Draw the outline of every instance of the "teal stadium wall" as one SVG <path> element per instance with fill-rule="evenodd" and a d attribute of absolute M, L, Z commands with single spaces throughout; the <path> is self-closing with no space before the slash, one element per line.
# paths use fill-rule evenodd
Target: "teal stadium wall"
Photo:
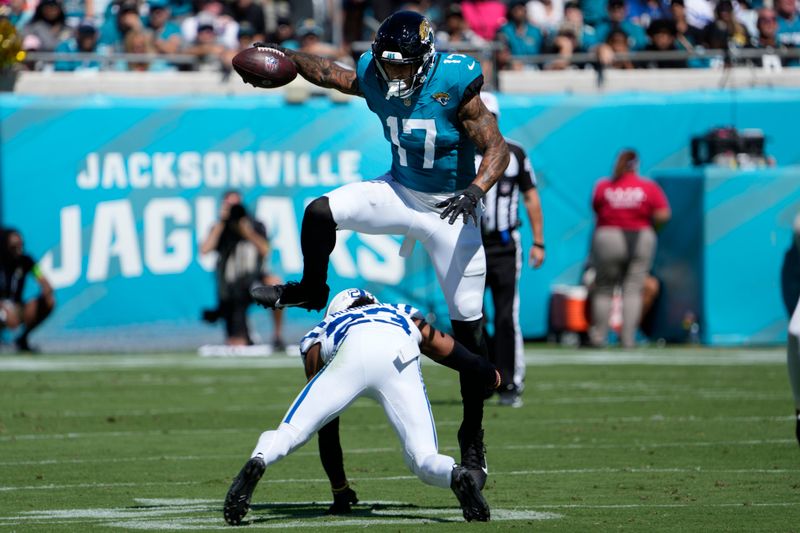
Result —
<path fill-rule="evenodd" d="M 317 97 L 301 105 L 287 105 L 280 95 L 261 96 L 138 98 L 98 96 L 59 99 L 16 95 L 0 95 L 0 159 L 3 224 L 22 228 L 29 252 L 39 259 L 57 287 L 58 309 L 34 339 L 48 349 L 147 349 L 183 347 L 221 340 L 221 329 L 199 322 L 200 309 L 214 304 L 212 265 L 198 256 L 198 244 L 216 215 L 218 198 L 229 187 L 243 190 L 248 207 L 267 223 L 273 242 L 272 269 L 286 279 L 299 278 L 302 266 L 299 244 L 299 222 L 306 202 L 340 184 L 376 176 L 388 169 L 390 154 L 377 120 L 360 99 L 341 104 Z M 690 138 L 722 124 L 765 131 L 768 150 L 782 167 L 800 164 L 797 123 L 800 118 L 800 90 L 756 89 L 669 94 L 637 93 L 543 96 L 500 95 L 502 132 L 525 146 L 536 169 L 545 213 L 547 262 L 538 272 L 526 268 L 521 279 L 521 322 L 525 337 L 542 337 L 547 331 L 549 294 L 553 284 L 577 284 L 585 259 L 593 223 L 589 197 L 596 179 L 609 173 L 618 149 L 630 146 L 640 151 L 644 175 L 688 166 Z M 709 213 L 736 238 L 703 241 L 692 260 L 704 261 L 704 247 L 716 246 L 715 257 L 727 258 L 705 274 L 725 280 L 712 292 L 697 272 L 704 321 L 737 335 L 704 337 L 713 344 L 782 343 L 786 322 L 779 291 L 780 263 L 789 244 L 791 219 L 800 206 L 795 180 L 784 179 L 767 194 L 752 195 L 760 186 L 757 178 L 747 187 L 733 187 L 728 208 Z M 436 315 L 444 326 L 446 311 L 421 246 L 407 262 L 398 258 L 399 238 L 343 234 L 332 260 L 332 290 L 361 284 L 386 301 L 406 301 Z M 670 193 L 677 210 L 669 228 L 671 239 L 696 237 L 703 213 L 682 211 L 693 195 Z M 292 309 L 288 316 L 291 335 L 301 335 L 320 315 Z M 756 293 L 746 294 L 747 305 L 736 305 L 745 278 L 763 279 Z M 268 339 L 270 323 L 265 312 L 253 312 L 258 327 Z M 757 262 L 741 239 L 753 235 L 760 239 Z M 660 256 L 658 267 L 666 273 L 680 271 Z M 735 205 L 748 204 L 750 211 L 745 218 Z M 531 242 L 528 227 L 522 229 L 525 247 Z"/>

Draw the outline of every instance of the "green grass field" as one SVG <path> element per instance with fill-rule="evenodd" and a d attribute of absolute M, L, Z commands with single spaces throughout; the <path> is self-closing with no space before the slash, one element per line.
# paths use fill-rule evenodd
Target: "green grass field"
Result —
<path fill-rule="evenodd" d="M 331 495 L 313 441 L 267 471 L 254 496 L 247 529 L 290 529 L 302 531 L 417 531 L 511 530 L 520 531 L 800 531 L 800 449 L 794 438 L 793 410 L 782 350 L 647 349 L 637 352 L 582 352 L 528 346 L 528 384 L 522 409 L 487 405 L 485 422 L 490 478 L 484 493 L 492 507 L 492 522 L 466 525 L 451 492 L 421 484 L 404 466 L 396 438 L 376 404 L 360 399 L 342 416 L 342 437 L 349 478 L 362 501 L 348 518 L 323 516 Z M 0 356 L 0 529 L 21 531 L 190 530 L 229 529 L 222 520 L 221 504 L 231 479 L 246 460 L 261 431 L 275 426 L 304 382 L 299 359 L 282 356 L 254 359 L 212 359 L 186 354 L 121 356 Z M 455 373 L 428 362 L 424 372 L 443 452 L 457 456 L 455 435 L 461 414 Z"/>

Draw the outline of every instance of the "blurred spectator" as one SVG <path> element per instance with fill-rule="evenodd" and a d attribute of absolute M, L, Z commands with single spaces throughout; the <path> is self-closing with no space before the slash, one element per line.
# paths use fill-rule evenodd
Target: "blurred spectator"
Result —
<path fill-rule="evenodd" d="M 714 7 L 715 3 L 711 0 L 684 0 L 686 19 L 689 24 L 697 29 L 701 30 L 709 23 L 714 20 Z"/>
<path fill-rule="evenodd" d="M 627 10 L 628 8 L 627 19 L 644 28 L 648 28 L 651 22 L 660 19 L 667 19 L 671 17 L 670 6 L 669 0 L 627 0 Z"/>
<path fill-rule="evenodd" d="M 529 22 L 540 28 L 545 32 L 552 35 L 556 32 L 564 18 L 564 5 L 563 0 L 531 0 L 526 3 L 526 14 Z"/>
<path fill-rule="evenodd" d="M 601 347 L 607 344 L 613 291 L 616 285 L 622 286 L 623 320 L 620 338 L 622 346 L 628 348 L 635 346 L 635 333 L 641 318 L 643 285 L 651 268 L 656 246 L 656 235 L 654 230 L 669 220 L 671 213 L 664 191 L 654 182 L 638 176 L 638 154 L 630 149 L 621 152 L 617 159 L 611 178 L 600 180 L 595 188 L 592 199 L 592 206 L 596 216 L 596 224 L 591 247 L 591 262 L 596 268 L 595 288 L 592 300 L 590 341 L 593 346 Z"/>
<path fill-rule="evenodd" d="M 627 37 L 628 41 L 627 45 L 630 50 L 642 50 L 646 45 L 647 41 L 645 30 L 641 27 L 626 19 L 627 11 L 625 0 L 608 0 L 607 7 L 607 20 L 596 25 L 596 40 L 600 43 L 607 43 L 610 33 L 614 30 L 621 30 Z"/>
<path fill-rule="evenodd" d="M 719 0 L 715 8 L 715 20 L 708 24 L 703 30 L 703 43 L 708 49 L 728 50 L 729 47 L 740 48 L 747 46 L 750 41 L 749 33 L 743 24 L 735 18 L 733 6 L 731 0 Z"/>
<path fill-rule="evenodd" d="M 652 21 L 647 31 L 650 38 L 650 42 L 645 49 L 646 51 L 663 52 L 669 52 L 680 51 L 681 49 L 677 43 L 677 29 L 674 21 L 666 19 L 658 19 Z M 647 68 L 687 68 L 688 64 L 686 59 L 679 59 L 660 59 L 650 60 L 643 66 Z"/>
<path fill-rule="evenodd" d="M 455 44 L 471 45 L 477 48 L 483 45 L 485 41 L 474 32 L 469 26 L 464 18 L 461 6 L 458 4 L 451 4 L 447 11 L 442 29 L 436 32 L 435 37 L 437 50 L 446 51 L 450 49 L 448 45 Z"/>
<path fill-rule="evenodd" d="M 238 41 L 238 50 L 241 51 L 251 47 L 255 42 L 260 42 L 255 39 L 256 34 L 254 29 L 250 25 L 247 21 L 239 24 Z"/>
<path fill-rule="evenodd" d="M 228 13 L 240 26 L 246 22 L 254 33 L 253 38 L 254 41 L 264 41 L 266 34 L 264 11 L 260 3 L 257 3 L 253 0 L 232 0 L 228 5 Z"/>
<path fill-rule="evenodd" d="M 6 16 L 13 25 L 20 31 L 24 26 L 30 22 L 33 16 L 33 8 L 31 4 L 25 0 L 9 0 Z"/>
<path fill-rule="evenodd" d="M 72 37 L 72 30 L 65 24 L 66 16 L 60 0 L 41 0 L 36 8 L 33 16 L 23 31 L 23 46 L 25 50 L 48 51 L 54 51 L 61 42 Z"/>
<path fill-rule="evenodd" d="M 576 68 L 579 66 L 573 64 L 572 57 L 578 49 L 578 44 L 577 37 L 572 29 L 568 28 L 561 28 L 554 37 L 547 53 L 559 55 L 557 59 L 552 60 L 544 65 L 544 70 L 562 70 L 570 68 Z"/>
<path fill-rule="evenodd" d="M 265 226 L 260 222 L 249 216 L 242 202 L 242 196 L 236 191 L 229 191 L 224 194 L 221 202 L 219 219 L 212 227 L 202 244 L 200 250 L 202 254 L 217 252 L 217 264 L 215 273 L 217 294 L 217 309 L 203 311 L 203 319 L 212 323 L 219 319 L 224 320 L 226 331 L 226 345 L 251 345 L 252 341 L 248 326 L 246 312 L 251 303 L 250 288 L 257 283 L 277 284 L 282 282 L 279 278 L 266 272 L 264 268 L 264 260 L 269 250 L 269 243 Z M 274 349 L 283 349 L 282 332 L 282 310 L 274 310 Z"/>
<path fill-rule="evenodd" d="M 2 272 L 0 279 L 0 327 L 10 329 L 23 328 L 15 343 L 18 350 L 24 352 L 32 352 L 36 351 L 29 343 L 29 336 L 51 313 L 56 305 L 52 286 L 31 257 L 24 252 L 24 243 L 21 233 L 13 228 L 5 228 L 0 233 L 0 268 Z M 25 285 L 28 274 L 32 274 L 40 286 L 40 293 L 38 297 L 27 301 L 23 301 Z"/>
<path fill-rule="evenodd" d="M 369 6 L 367 0 L 343 0 L 342 7 L 344 13 L 343 30 L 343 38 L 345 43 L 348 44 L 366 39 L 364 19 L 367 9 Z"/>
<path fill-rule="evenodd" d="M 584 22 L 583 13 L 578 2 L 574 0 L 570 0 L 565 3 L 564 8 L 564 19 L 558 31 L 571 31 L 576 38 L 578 50 L 585 51 L 597 44 L 595 29 Z"/>
<path fill-rule="evenodd" d="M 140 30 L 144 27 L 144 23 L 140 15 L 139 6 L 136 0 L 123 0 L 114 5 L 111 10 L 113 15 L 105 20 L 100 31 L 100 43 L 105 46 L 116 52 L 124 52 L 124 40 L 127 33 L 132 30 Z"/>
<path fill-rule="evenodd" d="M 586 23 L 594 27 L 605 20 L 607 16 L 607 0 L 579 0 L 584 19 Z"/>
<path fill-rule="evenodd" d="M 218 70 L 221 63 L 225 65 L 229 64 L 232 57 L 238 49 L 238 28 L 237 33 L 236 48 L 232 50 L 224 44 L 223 44 L 215 31 L 213 21 L 209 20 L 201 20 L 197 26 L 194 40 L 183 49 L 186 54 L 193 55 L 197 60 L 196 68 L 201 71 Z"/>
<path fill-rule="evenodd" d="M 486 41 L 490 41 L 494 40 L 498 29 L 506 22 L 505 18 L 506 14 L 506 6 L 504 2 L 497 0 L 464 0 L 460 4 L 464 19 L 470 29 L 474 31 L 479 37 Z"/>
<path fill-rule="evenodd" d="M 287 17 L 279 17 L 277 20 L 276 28 L 273 34 L 269 37 L 268 42 L 272 42 L 280 45 L 286 48 L 293 49 L 299 48 L 299 44 L 296 39 L 296 34 L 294 25 L 291 19 Z"/>
<path fill-rule="evenodd" d="M 764 8 L 758 11 L 757 26 L 758 34 L 751 40 L 751 47 L 757 49 L 761 49 L 765 52 L 762 57 L 754 59 L 753 62 L 756 66 L 768 66 L 771 64 L 781 66 L 796 66 L 800 65 L 799 59 L 793 59 L 784 57 L 780 57 L 775 54 L 776 51 L 787 50 L 791 48 L 778 40 L 777 33 L 777 15 L 774 9 L 768 8 Z"/>
<path fill-rule="evenodd" d="M 614 28 L 608 34 L 606 38 L 606 42 L 598 46 L 597 50 L 599 61 L 607 67 L 617 69 L 634 69 L 633 63 L 625 56 L 630 53 L 629 42 L 629 36 L 620 28 Z"/>
<path fill-rule="evenodd" d="M 503 68 L 511 68 L 516 70 L 521 69 L 525 59 L 519 59 L 520 56 L 526 56 L 535 55 L 541 53 L 543 37 L 541 30 L 527 21 L 526 8 L 524 0 L 512 0 L 509 6 L 507 15 L 508 21 L 498 30 L 497 39 L 509 50 L 511 65 L 500 66 Z"/>
<path fill-rule="evenodd" d="M 152 32 L 153 38 L 153 45 L 157 53 L 166 54 L 175 54 L 179 52 L 183 43 L 180 27 L 171 20 L 171 10 L 170 3 L 166 0 L 150 0 L 149 5 L 149 15 L 146 26 L 148 30 Z"/>
<path fill-rule="evenodd" d="M 185 43 L 201 44 L 205 47 L 211 40 L 208 35 L 200 36 L 201 29 L 207 32 L 209 27 L 214 35 L 213 44 L 220 46 L 223 50 L 236 50 L 238 46 L 238 23 L 228 15 L 223 14 L 223 3 L 219 0 L 200 0 L 198 13 L 185 19 L 181 24 L 181 30 Z"/>
<path fill-rule="evenodd" d="M 298 50 L 309 54 L 338 60 L 343 63 L 348 64 L 355 68 L 355 61 L 345 49 L 335 46 L 329 42 L 323 40 L 324 34 L 323 29 L 314 23 L 314 21 L 309 19 L 301 26 L 297 29 L 297 37 L 299 44 Z"/>
<path fill-rule="evenodd" d="M 156 50 L 151 33 L 144 30 L 137 29 L 128 31 L 125 37 L 123 45 L 124 53 L 129 54 L 143 54 L 156 55 Z M 152 56 L 149 61 L 135 62 L 127 62 L 125 69 L 130 71 L 151 72 L 158 72 L 174 69 L 165 61 Z"/>
<path fill-rule="evenodd" d="M 698 28 L 689 24 L 686 13 L 685 0 L 672 0 L 670 8 L 671 12 L 671 18 L 674 20 L 676 28 L 676 42 L 682 49 L 690 51 L 698 44 L 702 43 L 702 31 Z"/>
<path fill-rule="evenodd" d="M 794 47 L 800 47 L 800 14 L 798 16 L 796 0 L 775 0 L 774 5 L 775 10 L 778 16 L 778 32 L 777 30 L 778 39 L 782 44 Z"/>
<path fill-rule="evenodd" d="M 59 53 L 98 53 L 98 44 L 99 36 L 98 31 L 92 23 L 84 20 L 74 32 L 74 37 L 61 42 L 55 50 Z M 99 70 L 102 66 L 99 60 L 60 60 L 55 62 L 54 69 L 58 71 Z"/>

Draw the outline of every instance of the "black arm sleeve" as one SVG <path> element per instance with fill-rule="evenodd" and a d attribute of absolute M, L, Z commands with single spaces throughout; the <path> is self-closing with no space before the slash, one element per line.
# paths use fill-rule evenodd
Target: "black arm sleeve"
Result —
<path fill-rule="evenodd" d="M 339 435 L 339 416 L 318 430 L 318 440 L 320 459 L 333 489 L 341 488 L 347 484 L 347 480 L 344 469 L 343 462 L 343 455 Z"/>

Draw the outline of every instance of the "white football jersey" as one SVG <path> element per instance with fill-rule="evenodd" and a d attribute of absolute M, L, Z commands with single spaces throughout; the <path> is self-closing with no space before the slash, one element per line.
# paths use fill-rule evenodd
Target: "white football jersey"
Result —
<path fill-rule="evenodd" d="M 299 347 L 304 360 L 307 353 L 314 344 L 321 343 L 320 356 L 325 364 L 333 357 L 346 337 L 349 330 L 355 326 L 372 323 L 388 324 L 403 329 L 418 345 L 422 339 L 420 331 L 412 319 L 423 319 L 422 313 L 414 307 L 404 304 L 383 304 L 379 303 L 348 309 L 329 315 L 304 336 Z"/>

